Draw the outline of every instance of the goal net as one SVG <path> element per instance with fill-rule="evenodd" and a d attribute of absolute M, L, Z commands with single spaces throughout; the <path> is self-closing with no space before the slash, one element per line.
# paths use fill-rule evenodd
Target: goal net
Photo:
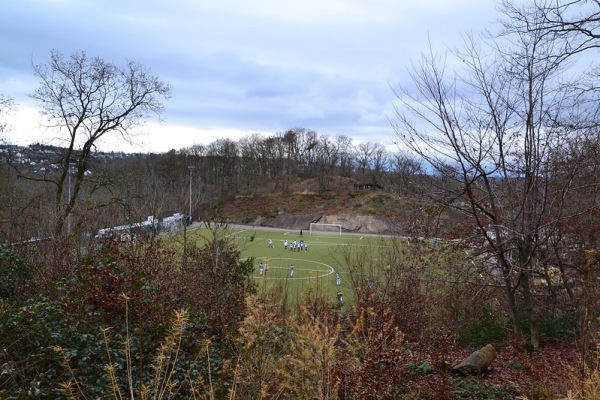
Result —
<path fill-rule="evenodd" d="M 337 234 L 342 235 L 342 228 L 341 224 L 336 224 L 314 223 L 310 223 L 310 234 L 317 233 L 333 233 Z"/>

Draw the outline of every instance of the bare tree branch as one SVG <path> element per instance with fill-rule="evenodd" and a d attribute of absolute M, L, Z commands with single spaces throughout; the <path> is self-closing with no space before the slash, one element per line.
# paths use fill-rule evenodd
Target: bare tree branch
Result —
<path fill-rule="evenodd" d="M 126 139 L 130 138 L 132 128 L 140 124 L 152 114 L 160 115 L 163 110 L 161 99 L 170 97 L 170 86 L 162 82 L 141 65 L 129 61 L 124 68 L 107 62 L 98 57 L 90 58 L 85 51 L 73 53 L 69 58 L 57 51 L 52 51 L 49 63 L 34 66 L 34 73 L 40 80 L 40 87 L 30 96 L 40 104 L 48 128 L 56 130 L 65 139 L 66 147 L 57 184 L 55 198 L 56 220 L 55 235 L 62 234 L 65 221 L 75 206 L 86 177 L 87 164 L 91 154 L 105 135 L 114 134 Z M 74 167 L 73 189 L 68 200 L 64 200 L 65 184 L 70 175 Z"/>

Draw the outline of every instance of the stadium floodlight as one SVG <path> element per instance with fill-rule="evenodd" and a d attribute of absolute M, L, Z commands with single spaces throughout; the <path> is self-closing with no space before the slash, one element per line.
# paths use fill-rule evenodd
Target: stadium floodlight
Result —
<path fill-rule="evenodd" d="M 341 224 L 337 224 L 315 223 L 310 223 L 310 234 L 317 233 L 330 233 L 332 232 L 339 233 L 340 237 L 342 234 L 342 226 Z"/>
<path fill-rule="evenodd" d="M 188 166 L 189 176 L 189 206 L 188 219 L 185 224 L 191 225 L 192 221 L 192 173 L 195 167 L 196 166 Z"/>

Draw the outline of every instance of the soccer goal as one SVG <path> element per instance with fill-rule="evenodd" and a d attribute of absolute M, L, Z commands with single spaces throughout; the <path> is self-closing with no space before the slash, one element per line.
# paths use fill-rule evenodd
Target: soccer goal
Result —
<path fill-rule="evenodd" d="M 341 237 L 342 233 L 342 225 L 340 224 L 313 223 L 310 223 L 310 234 L 317 233 L 336 233 L 340 235 Z"/>

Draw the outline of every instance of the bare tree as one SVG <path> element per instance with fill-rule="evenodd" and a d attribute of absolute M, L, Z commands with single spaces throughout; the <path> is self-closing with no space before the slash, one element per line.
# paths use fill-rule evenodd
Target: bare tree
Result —
<path fill-rule="evenodd" d="M 335 139 L 336 150 L 339 155 L 339 174 L 344 177 L 350 177 L 352 172 L 353 156 L 353 150 L 352 139 L 346 136 L 342 135 L 337 135 Z"/>
<path fill-rule="evenodd" d="M 551 56 L 564 59 L 588 50 L 600 47 L 600 2 L 585 0 L 535 0 L 529 3 L 517 3 L 513 0 L 502 0 L 500 10 L 510 18 L 510 24 L 506 28 L 511 31 L 528 32 L 536 30 L 539 34 L 547 36 L 552 40 L 560 43 L 561 50 Z"/>
<path fill-rule="evenodd" d="M 591 52 L 600 48 L 600 2 L 584 0 L 535 0 L 529 3 L 523 3 L 512 0 L 501 0 L 500 9 L 507 18 L 502 22 L 504 34 L 515 35 L 536 35 L 553 44 L 554 51 L 544 55 L 557 64 L 563 64 L 567 62 L 582 72 L 578 80 L 570 80 L 568 89 L 578 112 L 576 118 L 570 113 L 565 119 L 555 121 L 556 124 L 562 124 L 568 128 L 576 127 L 580 129 L 597 128 L 599 117 L 600 88 L 597 83 L 600 75 L 600 68 Z"/>
<path fill-rule="evenodd" d="M 10 148 L 6 148 L 0 159 L 0 226 L 6 226 L 7 230 L 0 233 L 2 237 L 2 241 L 7 240 L 12 242 L 14 228 L 22 211 L 22 207 L 25 202 L 17 200 L 16 170 L 12 165 L 14 156 Z M 15 109 L 13 98 L 0 94 L 0 118 L 11 112 Z M 8 129 L 8 124 L 0 119 L 0 134 Z M 0 135 L 0 143 L 5 143 L 5 138 Z"/>
<path fill-rule="evenodd" d="M 390 155 L 390 179 L 393 186 L 399 193 L 407 193 L 416 188 L 416 177 L 424 172 L 421 164 L 421 160 L 413 155 L 404 150 L 400 150 L 391 154 Z"/>
<path fill-rule="evenodd" d="M 240 157 L 239 174 L 238 178 L 240 182 L 240 187 L 242 190 L 249 191 L 255 189 L 264 185 L 265 179 L 260 161 L 262 155 L 261 152 L 261 143 L 264 139 L 258 134 L 251 134 L 240 139 L 239 144 Z"/>
<path fill-rule="evenodd" d="M 368 172 L 370 169 L 371 165 L 370 165 L 373 154 L 375 152 L 377 144 L 373 142 L 368 142 L 364 143 L 360 143 L 355 149 L 354 154 L 355 163 L 358 177 L 363 181 L 367 178 Z"/>
<path fill-rule="evenodd" d="M 370 164 L 371 174 L 371 181 L 376 187 L 381 186 L 382 180 L 385 174 L 389 169 L 389 161 L 390 157 L 385 147 L 381 144 L 377 143 L 374 147 Z"/>
<path fill-rule="evenodd" d="M 123 67 L 105 61 L 98 57 L 89 57 L 85 51 L 77 52 L 67 57 L 57 51 L 52 51 L 50 61 L 46 64 L 34 65 L 34 74 L 41 80 L 39 88 L 30 96 L 37 101 L 47 122 L 47 127 L 56 130 L 66 143 L 66 148 L 61 162 L 61 171 L 56 180 L 47 180 L 55 186 L 55 236 L 63 235 L 65 222 L 74 209 L 86 177 L 87 165 L 90 155 L 102 139 L 108 135 L 118 135 L 127 140 L 131 139 L 132 129 L 144 121 L 152 114 L 160 115 L 163 110 L 161 99 L 170 97 L 170 86 L 162 82 L 146 68 L 134 62 L 129 62 Z M 73 179 L 72 188 L 65 202 L 65 191 L 68 180 Z M 70 175 L 73 167 L 74 171 L 71 179 Z"/>
<path fill-rule="evenodd" d="M 563 119 L 566 114 L 576 115 L 579 110 L 568 106 L 571 100 L 563 85 L 563 65 L 554 55 L 561 51 L 556 42 L 539 30 L 517 31 L 487 42 L 467 36 L 464 51 L 455 53 L 464 69 L 447 72 L 447 58 L 441 58 L 432 51 L 411 69 L 414 88 L 402 87 L 397 93 L 399 103 L 395 128 L 399 139 L 410 149 L 423 158 L 429 167 L 438 172 L 439 178 L 430 180 L 436 187 L 437 200 L 467 215 L 492 257 L 495 266 L 490 269 L 492 276 L 499 276 L 503 285 L 515 335 L 522 338 L 521 321 L 528 320 L 530 344 L 536 349 L 539 345 L 539 324 L 541 305 L 536 298 L 539 289 L 534 287 L 543 273 L 544 264 L 539 255 L 556 234 L 559 223 L 564 217 L 567 201 L 584 188 L 574 186 L 563 174 L 559 179 L 550 167 L 557 153 L 566 150 L 568 141 L 586 132 L 557 125 L 556 121 Z M 581 168 L 573 163 L 569 168 Z"/>
<path fill-rule="evenodd" d="M 212 172 L 212 182 L 219 187 L 220 193 L 233 193 L 237 192 L 239 157 L 238 143 L 230 139 L 225 138 L 219 139 L 211 143 L 207 147 L 207 156 L 209 163 L 209 167 Z"/>
<path fill-rule="evenodd" d="M 385 148 L 382 144 L 373 142 L 367 142 L 365 143 L 360 143 L 355 150 L 355 161 L 357 168 L 358 177 L 366 183 L 371 183 L 375 185 L 379 185 L 383 173 L 388 167 L 388 160 L 389 158 Z"/>
<path fill-rule="evenodd" d="M 0 94 L 0 116 L 2 116 L 11 111 L 14 109 L 14 102 L 12 98 L 2 94 Z M 1 121 L 0 122 L 0 132 L 4 132 L 7 128 L 7 124 Z"/>
<path fill-rule="evenodd" d="M 338 152 L 338 148 L 334 142 L 325 136 L 321 136 L 308 151 L 311 155 L 309 162 L 312 174 L 316 178 L 318 185 L 318 193 L 321 194 L 330 189 L 330 184 L 332 180 L 332 177 L 336 175 L 336 168 L 339 162 L 340 156 Z"/>

